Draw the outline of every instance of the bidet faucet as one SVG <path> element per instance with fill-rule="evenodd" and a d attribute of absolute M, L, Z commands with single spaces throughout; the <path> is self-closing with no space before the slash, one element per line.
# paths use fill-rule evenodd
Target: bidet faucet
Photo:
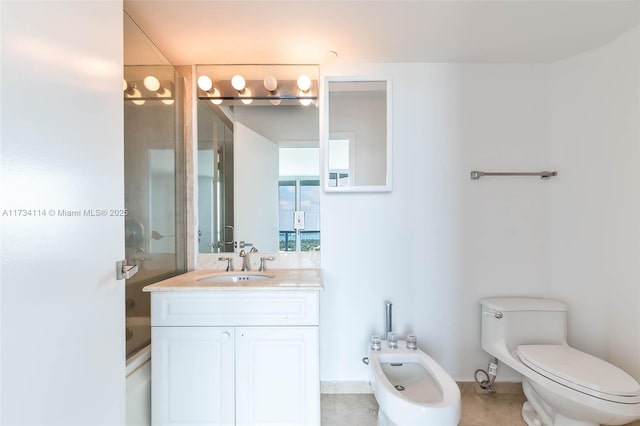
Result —
<path fill-rule="evenodd" d="M 385 339 L 388 335 L 388 334 L 392 332 L 392 304 L 390 301 L 386 301 L 385 304 L 386 309 L 385 310 Z"/>

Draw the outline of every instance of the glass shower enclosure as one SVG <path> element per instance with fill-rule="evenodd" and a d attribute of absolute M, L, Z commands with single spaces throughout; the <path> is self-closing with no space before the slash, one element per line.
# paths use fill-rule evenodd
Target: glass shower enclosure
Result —
<path fill-rule="evenodd" d="M 125 13 L 125 61 L 123 87 L 124 103 L 124 123 L 125 207 L 127 211 L 125 222 L 125 250 L 128 264 L 138 264 L 138 272 L 131 278 L 126 280 L 126 350 L 128 358 L 145 349 L 150 343 L 150 298 L 148 293 L 142 293 L 142 287 L 185 272 L 186 268 L 186 227 L 184 125 L 183 101 L 184 79 L 151 43 L 130 18 Z"/>

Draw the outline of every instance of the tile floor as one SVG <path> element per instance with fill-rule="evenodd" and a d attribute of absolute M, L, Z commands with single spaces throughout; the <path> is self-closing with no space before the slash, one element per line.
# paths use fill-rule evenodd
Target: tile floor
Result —
<path fill-rule="evenodd" d="M 462 402 L 462 416 L 459 426 L 527 426 L 520 414 L 521 408 L 525 399 L 518 384 L 505 383 L 492 394 L 488 394 L 477 387 L 472 383 L 460 383 Z M 377 417 L 377 404 L 372 394 L 323 394 L 321 398 L 322 412 L 322 426 L 375 426 Z M 640 421 L 636 421 L 626 426 L 640 426 Z"/>

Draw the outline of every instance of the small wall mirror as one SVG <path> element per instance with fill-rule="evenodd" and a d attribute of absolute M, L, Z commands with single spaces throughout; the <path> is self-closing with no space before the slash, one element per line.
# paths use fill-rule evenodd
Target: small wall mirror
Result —
<path fill-rule="evenodd" d="M 387 78 L 355 77 L 324 77 L 324 125 L 323 146 L 324 164 L 323 177 L 325 192 L 358 192 L 391 191 L 391 156 L 392 152 L 391 123 L 391 81 Z"/>

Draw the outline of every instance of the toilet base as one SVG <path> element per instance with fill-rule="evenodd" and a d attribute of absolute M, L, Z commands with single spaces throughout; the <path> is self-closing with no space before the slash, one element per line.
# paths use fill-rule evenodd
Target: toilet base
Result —
<path fill-rule="evenodd" d="M 395 426 L 395 424 L 385 415 L 383 411 L 379 410 L 378 413 L 377 422 L 377 426 Z"/>
<path fill-rule="evenodd" d="M 523 391 L 528 400 L 523 404 L 522 411 L 522 416 L 528 426 L 600 426 L 599 423 L 587 422 L 568 418 L 556 412 L 547 404 L 539 398 L 532 388 L 530 382 L 525 378 L 522 383 Z"/>
<path fill-rule="evenodd" d="M 522 408 L 522 417 L 528 426 L 541 426 L 544 424 L 537 415 L 536 411 L 528 401 L 525 401 Z"/>
<path fill-rule="evenodd" d="M 530 403 L 527 401 L 523 404 L 522 411 L 522 416 L 524 420 L 528 426 L 601 426 L 596 423 L 577 421 L 578 420 L 569 419 L 561 415 L 557 415 L 556 418 L 552 424 L 543 423 Z"/>

